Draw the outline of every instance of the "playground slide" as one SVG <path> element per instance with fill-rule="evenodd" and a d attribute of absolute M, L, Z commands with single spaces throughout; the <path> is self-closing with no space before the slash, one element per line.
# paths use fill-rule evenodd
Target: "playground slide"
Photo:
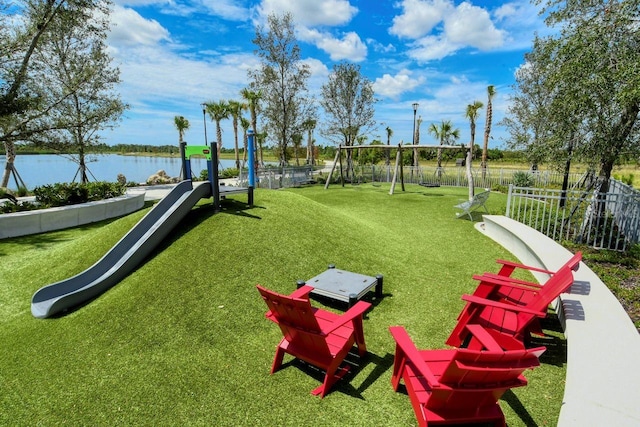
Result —
<path fill-rule="evenodd" d="M 195 187 L 188 180 L 180 183 L 154 207 L 104 256 L 92 266 L 83 272 L 68 279 L 41 288 L 32 296 L 31 311 L 36 318 L 46 318 L 91 300 L 119 282 L 147 257 L 150 253 L 185 216 L 201 198 L 211 197 L 211 186 L 208 181 Z"/>

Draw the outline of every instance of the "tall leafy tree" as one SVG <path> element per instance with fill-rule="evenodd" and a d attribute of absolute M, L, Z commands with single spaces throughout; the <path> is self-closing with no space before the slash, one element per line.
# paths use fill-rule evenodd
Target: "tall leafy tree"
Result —
<path fill-rule="evenodd" d="M 470 121 L 470 139 L 468 147 L 466 163 L 466 171 L 469 189 L 469 201 L 473 198 L 475 190 L 474 187 L 474 183 L 471 165 L 472 161 L 475 142 L 476 122 L 479 114 L 479 110 L 483 107 L 483 102 L 476 100 L 472 104 L 468 104 L 465 113 L 465 117 Z"/>
<path fill-rule="evenodd" d="M 548 118 L 550 103 L 550 96 L 543 83 L 542 70 L 537 69 L 542 65 L 527 61 L 526 65 L 519 68 L 516 73 L 516 82 L 505 117 L 499 123 L 506 128 L 509 134 L 506 144 L 508 148 L 524 152 L 533 169 L 537 169 L 537 164 L 550 159 L 549 155 L 555 157 L 559 155 L 555 150 L 549 150 L 548 137 L 553 126 Z"/>
<path fill-rule="evenodd" d="M 205 109 L 211 120 L 215 122 L 216 126 L 217 150 L 218 159 L 220 159 L 220 152 L 223 144 L 222 139 L 222 134 L 221 121 L 229 118 L 230 114 L 229 110 L 229 106 L 227 102 L 223 100 L 217 102 L 211 101 L 205 103 Z"/>
<path fill-rule="evenodd" d="M 489 141 L 492 123 L 492 100 L 495 95 L 496 91 L 494 85 L 489 85 L 487 88 L 487 105 L 485 121 L 485 126 L 484 135 L 482 157 L 481 162 L 482 176 L 485 180 L 487 164 L 488 143 Z"/>
<path fill-rule="evenodd" d="M 45 138 L 40 139 L 32 137 L 39 145 L 72 153 L 72 158 L 79 164 L 78 173 L 82 183 L 88 182 L 87 152 L 90 147 L 98 147 L 100 143 L 100 131 L 115 127 L 127 106 L 121 100 L 116 88 L 120 81 L 119 68 L 112 66 L 112 59 L 107 52 L 106 36 L 109 29 L 108 8 L 102 7 L 81 13 L 65 9 L 58 13 L 60 18 L 50 24 L 52 30 L 43 36 L 41 49 L 35 52 L 34 57 L 41 66 L 35 73 L 37 79 L 43 86 L 41 93 L 47 93 L 48 98 L 60 100 L 49 109 L 48 116 L 58 131 L 47 133 Z"/>
<path fill-rule="evenodd" d="M 374 105 L 375 101 L 372 83 L 361 74 L 359 65 L 343 62 L 334 66 L 327 83 L 322 86 L 320 103 L 326 113 L 326 118 L 320 133 L 334 143 L 349 146 L 354 145 L 359 135 L 366 135 L 375 127 L 374 112 Z M 347 171 L 351 170 L 351 152 L 350 149 L 347 153 Z"/>
<path fill-rule="evenodd" d="M 607 191 L 612 170 L 617 161 L 624 155 L 637 155 L 640 151 L 640 67 L 640 8 L 637 0 L 620 0 L 580 2 L 567 2 L 556 0 L 543 1 L 542 13 L 546 16 L 546 25 L 560 29 L 551 36 L 534 40 L 533 50 L 525 57 L 530 65 L 540 72 L 539 79 L 526 82 L 540 86 L 545 98 L 545 117 L 548 121 L 547 133 L 538 141 L 553 151 L 560 147 L 598 168 L 599 182 L 598 189 L 603 193 Z"/>
<path fill-rule="evenodd" d="M 240 102 L 235 100 L 228 100 L 228 111 L 232 118 L 233 127 L 234 133 L 234 144 L 235 164 L 237 169 L 241 168 L 240 167 L 239 148 L 238 139 L 238 126 L 239 118 L 241 117 L 242 111 L 246 108 L 246 104 Z"/>
<path fill-rule="evenodd" d="M 260 25 L 256 30 L 256 36 L 253 41 L 257 48 L 256 52 L 261 60 L 261 65 L 259 69 L 250 71 L 249 76 L 252 80 L 251 86 L 261 91 L 264 105 L 263 116 L 269 135 L 274 139 L 279 156 L 280 163 L 283 167 L 287 162 L 287 146 L 292 141 L 293 135 L 301 133 L 302 122 L 309 116 L 308 112 L 311 107 L 306 84 L 310 74 L 309 66 L 300 62 L 300 49 L 295 36 L 293 18 L 290 12 L 280 16 L 272 14 L 267 17 L 267 30 Z"/>
<path fill-rule="evenodd" d="M 62 94 L 63 99 L 55 99 L 36 72 L 47 65 L 38 62 L 34 56 L 43 49 L 43 39 L 61 27 L 52 25 L 72 15 L 90 16 L 94 13 L 98 14 L 110 5 L 109 1 L 88 0 L 19 0 L 9 3 L 3 0 L 0 3 L 0 65 L 0 141 L 5 145 L 6 159 L 5 169 L 0 183 L 0 187 L 6 187 L 12 173 L 17 176 L 14 163 L 16 155 L 15 143 L 19 141 L 41 140 L 46 139 L 40 135 L 60 130 L 62 123 L 53 119 L 49 113 L 51 108 L 72 94 L 73 88 Z"/>

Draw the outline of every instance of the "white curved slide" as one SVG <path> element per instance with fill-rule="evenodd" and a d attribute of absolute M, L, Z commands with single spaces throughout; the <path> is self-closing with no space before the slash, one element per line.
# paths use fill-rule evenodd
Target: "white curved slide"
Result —
<path fill-rule="evenodd" d="M 46 318 L 87 302 L 101 294 L 119 282 L 147 257 L 151 252 L 186 215 L 200 199 L 211 197 L 211 186 L 208 181 L 194 187 L 191 181 L 187 180 L 180 183 L 143 217 L 116 245 L 91 267 L 79 274 L 67 279 L 41 288 L 32 297 L 31 308 L 32 314 L 37 318 Z"/>

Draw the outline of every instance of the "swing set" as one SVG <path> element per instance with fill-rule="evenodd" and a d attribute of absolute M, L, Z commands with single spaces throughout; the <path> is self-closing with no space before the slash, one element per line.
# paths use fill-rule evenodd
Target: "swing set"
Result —
<path fill-rule="evenodd" d="M 344 171 L 342 160 L 342 151 L 348 152 L 349 150 L 374 148 L 375 149 L 396 150 L 396 157 L 393 175 L 391 182 L 391 186 L 389 194 L 393 195 L 399 174 L 402 191 L 405 191 L 404 174 L 402 164 L 402 154 L 404 149 L 449 149 L 464 150 L 465 146 L 453 145 L 425 145 L 419 144 L 403 145 L 401 141 L 397 146 L 385 145 L 347 146 L 339 145 L 331 170 L 325 184 L 324 188 L 328 189 L 333 175 L 337 165 L 339 166 L 340 180 L 343 188 L 345 184 Z M 350 168 L 353 176 L 353 163 L 351 160 L 346 167 Z"/>

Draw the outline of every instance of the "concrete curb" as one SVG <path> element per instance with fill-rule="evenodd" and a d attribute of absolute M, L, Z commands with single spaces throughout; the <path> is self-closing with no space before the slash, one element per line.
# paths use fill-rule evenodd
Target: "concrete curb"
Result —
<path fill-rule="evenodd" d="M 574 273 L 574 283 L 570 293 L 562 294 L 557 308 L 567 340 L 567 372 L 563 402 L 558 423 L 560 427 L 577 426 L 640 426 L 640 370 L 637 365 L 640 360 L 640 335 L 617 299 L 597 275 L 582 262 L 578 271 Z M 485 222 L 478 224 L 478 229 L 507 249 L 523 263 L 551 270 L 557 270 L 572 254 L 566 249 L 548 237 L 525 225 L 507 217 L 494 215 L 483 215 Z M 547 279 L 536 274 L 538 281 Z"/>
<path fill-rule="evenodd" d="M 33 211 L 21 212 L 0 215 L 0 239 L 36 234 L 66 228 L 73 227 L 125 215 L 140 209 L 144 206 L 145 193 L 141 192 L 136 194 L 129 194 L 114 198 L 74 205 Z"/>

